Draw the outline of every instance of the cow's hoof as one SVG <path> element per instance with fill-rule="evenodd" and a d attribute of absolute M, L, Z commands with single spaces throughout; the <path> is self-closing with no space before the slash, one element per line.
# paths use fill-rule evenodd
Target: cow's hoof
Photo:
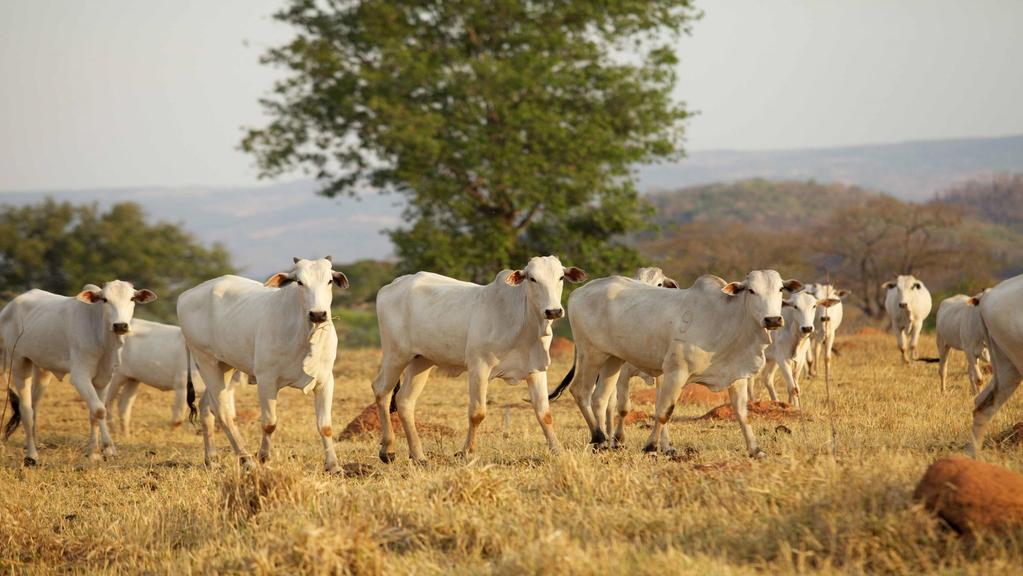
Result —
<path fill-rule="evenodd" d="M 591 439 L 590 444 L 597 446 L 606 443 L 608 439 L 602 430 L 597 429 L 591 433 Z"/>
<path fill-rule="evenodd" d="M 767 454 L 762 448 L 757 448 L 750 453 L 750 457 L 754 459 L 760 460 L 765 459 L 769 456 Z"/>
<path fill-rule="evenodd" d="M 247 456 L 239 457 L 239 463 L 242 469 L 246 471 L 250 471 L 256 469 L 257 465 L 251 457 Z"/>
<path fill-rule="evenodd" d="M 648 444 L 643 447 L 642 451 L 645 453 L 652 454 L 656 454 L 658 450 L 657 446 L 653 444 Z"/>
<path fill-rule="evenodd" d="M 342 467 L 336 462 L 325 466 L 325 473 L 329 475 L 336 476 L 344 476 L 344 471 Z"/>
<path fill-rule="evenodd" d="M 428 460 L 425 458 L 414 458 L 410 456 L 410 462 L 415 465 L 419 467 L 426 467 L 428 464 Z"/>
<path fill-rule="evenodd" d="M 379 457 L 382 462 L 388 464 L 392 463 L 395 459 L 396 456 L 394 452 L 380 452 Z"/>
<path fill-rule="evenodd" d="M 262 464 L 266 463 L 268 461 L 269 457 L 268 453 L 259 452 L 258 454 L 257 452 L 257 458 L 259 463 Z"/>
<path fill-rule="evenodd" d="M 36 467 L 38 463 L 36 458 L 29 457 L 25 457 L 23 461 L 24 468 L 25 467 Z"/>
<path fill-rule="evenodd" d="M 108 446 L 103 449 L 102 454 L 104 459 L 109 458 L 115 457 L 117 454 L 116 448 L 113 446 Z"/>
<path fill-rule="evenodd" d="M 98 461 L 102 460 L 102 456 L 100 453 L 96 452 L 92 452 L 87 455 L 88 459 L 92 461 Z"/>
<path fill-rule="evenodd" d="M 677 457 L 679 453 L 677 449 L 673 447 L 669 447 L 661 451 L 662 454 L 667 457 L 673 459 Z"/>

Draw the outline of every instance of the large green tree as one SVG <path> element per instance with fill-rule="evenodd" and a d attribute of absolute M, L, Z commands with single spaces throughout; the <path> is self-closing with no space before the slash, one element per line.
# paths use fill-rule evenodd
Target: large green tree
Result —
<path fill-rule="evenodd" d="M 645 210 L 637 198 L 632 171 L 635 164 L 680 155 L 685 107 L 672 99 L 677 61 L 674 45 L 697 15 L 689 0 L 613 0 L 592 2 L 488 0 L 364 1 L 293 0 L 275 16 L 298 31 L 289 44 L 270 50 L 263 60 L 288 72 L 262 102 L 271 119 L 266 127 L 249 131 L 241 146 L 253 154 L 266 177 L 305 168 L 321 181 L 325 195 L 352 194 L 367 187 L 405 195 L 408 226 L 390 231 L 403 269 L 424 269 L 487 281 L 500 267 L 521 266 L 530 255 L 553 253 L 596 274 L 633 267 L 637 254 L 614 239 L 644 225 Z"/>
<path fill-rule="evenodd" d="M 100 284 L 113 279 L 121 279 L 155 291 L 159 297 L 157 302 L 138 308 L 139 315 L 169 321 L 175 318 L 175 304 L 178 293 L 211 277 L 233 272 L 227 252 L 220 246 L 204 247 L 177 225 L 168 223 L 149 223 L 139 204 L 120 203 L 103 212 L 95 204 L 77 205 L 48 199 L 35 205 L 0 207 L 0 298 L 4 301 L 31 288 L 38 288 L 64 295 L 76 294 L 86 283 Z"/>

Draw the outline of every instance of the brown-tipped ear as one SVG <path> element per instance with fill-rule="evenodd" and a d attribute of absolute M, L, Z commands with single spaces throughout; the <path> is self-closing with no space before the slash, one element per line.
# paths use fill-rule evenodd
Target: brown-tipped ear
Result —
<path fill-rule="evenodd" d="M 849 290 L 843 289 L 839 289 L 836 293 L 839 299 L 843 299 L 848 297 L 853 293 Z"/>
<path fill-rule="evenodd" d="M 721 288 L 722 292 L 729 295 L 736 295 L 746 290 L 745 284 L 740 282 L 730 282 Z"/>
<path fill-rule="evenodd" d="M 576 283 L 580 282 L 585 281 L 588 277 L 587 273 L 581 269 L 573 266 L 564 269 L 564 274 L 565 278 L 571 282 Z"/>
<path fill-rule="evenodd" d="M 264 286 L 278 288 L 283 287 L 294 281 L 294 277 L 289 273 L 276 273 L 264 282 Z"/>
<path fill-rule="evenodd" d="M 88 284 L 82 288 L 84 289 L 76 295 L 76 299 L 82 302 L 91 304 L 92 303 L 103 302 L 102 291 L 98 286 L 92 284 Z"/>
<path fill-rule="evenodd" d="M 297 263 L 296 264 L 301 260 L 299 257 L 293 257 L 293 263 Z"/>
<path fill-rule="evenodd" d="M 895 283 L 891 281 L 887 281 L 881 285 L 883 289 L 889 290 L 895 287 Z"/>
<path fill-rule="evenodd" d="M 818 305 L 828 308 L 840 303 L 840 300 L 832 298 L 818 301 Z"/>
<path fill-rule="evenodd" d="M 782 302 L 782 306 L 785 307 L 793 307 L 794 305 L 792 301 L 788 299 L 783 299 Z"/>
<path fill-rule="evenodd" d="M 327 255 L 323 258 L 329 262 L 332 262 L 332 257 L 331 255 Z"/>
<path fill-rule="evenodd" d="M 971 297 L 967 300 L 967 306 L 978 306 L 985 292 L 980 293 L 975 295 Z"/>
<path fill-rule="evenodd" d="M 524 272 L 520 270 L 515 270 L 505 278 L 505 282 L 509 285 L 514 286 L 521 284 L 527 278 Z"/>
<path fill-rule="evenodd" d="M 674 279 L 668 278 L 663 279 L 663 287 L 667 288 L 678 289 L 679 287 L 678 283 Z"/>
<path fill-rule="evenodd" d="M 345 274 L 339 271 L 332 271 L 332 280 L 333 284 L 340 288 L 345 289 L 349 288 L 349 282 Z"/>
<path fill-rule="evenodd" d="M 794 293 L 799 291 L 803 286 L 803 284 L 797 280 L 793 279 L 783 281 L 783 287 L 790 292 Z"/>
<path fill-rule="evenodd" d="M 148 289 L 135 290 L 132 300 L 137 303 L 142 304 L 146 304 L 156 300 L 157 298 L 156 293 Z"/>

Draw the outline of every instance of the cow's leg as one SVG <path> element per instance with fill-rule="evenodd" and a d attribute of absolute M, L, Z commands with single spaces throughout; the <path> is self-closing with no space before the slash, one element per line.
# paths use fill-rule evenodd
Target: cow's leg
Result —
<path fill-rule="evenodd" d="M 779 366 L 782 376 L 786 383 L 789 403 L 796 408 L 800 408 L 799 394 L 800 392 L 795 376 L 793 368 L 795 361 L 785 360 Z"/>
<path fill-rule="evenodd" d="M 910 348 L 910 356 L 913 361 L 918 360 L 918 354 L 917 349 L 919 338 L 922 329 L 923 321 L 918 319 L 911 327 L 911 337 L 909 346 Z"/>
<path fill-rule="evenodd" d="M 616 422 L 617 394 L 618 383 L 616 381 L 609 386 L 610 392 L 605 412 L 605 432 L 612 446 L 617 445 L 613 437 L 615 432 Z M 624 377 L 628 377 L 628 365 L 621 370 L 618 380 Z"/>
<path fill-rule="evenodd" d="M 613 436 L 613 444 L 616 446 L 623 446 L 625 441 L 624 430 L 625 424 L 625 420 L 631 410 L 630 388 L 631 370 L 622 369 L 616 384 L 616 407 L 617 419 Z"/>
<path fill-rule="evenodd" d="M 381 429 L 381 436 L 379 458 L 386 463 L 394 461 L 394 436 L 390 419 L 390 407 L 393 390 L 398 385 L 403 369 L 413 358 L 399 357 L 385 347 L 380 369 L 373 383 L 373 390 L 376 402 Z"/>
<path fill-rule="evenodd" d="M 131 436 L 131 424 L 132 408 L 140 387 L 140 381 L 132 379 L 128 379 L 122 383 L 120 394 L 118 401 L 118 411 L 121 425 L 121 429 L 125 437 Z"/>
<path fill-rule="evenodd" d="M 185 410 L 187 399 L 187 386 L 183 383 L 175 384 L 174 393 L 174 399 L 172 409 L 171 430 L 176 429 L 184 422 L 185 416 Z"/>
<path fill-rule="evenodd" d="M 669 423 L 678 397 L 688 377 L 687 371 L 681 368 L 676 368 L 663 374 L 661 385 L 657 388 L 657 393 L 654 424 L 653 429 L 643 449 L 646 452 L 656 452 L 660 441 L 660 450 L 670 454 L 674 450 L 669 443 L 663 442 L 661 437 L 662 431 Z"/>
<path fill-rule="evenodd" d="M 814 337 L 811 345 L 811 349 L 807 355 L 807 373 L 808 377 L 812 377 L 816 376 L 822 350 L 823 346 L 821 341 Z"/>
<path fill-rule="evenodd" d="M 892 328 L 896 335 L 897 345 L 902 357 L 904 363 L 908 363 L 909 359 L 907 353 L 906 331 L 900 326 L 897 320 L 893 319 L 892 322 Z"/>
<path fill-rule="evenodd" d="M 426 464 L 426 459 L 415 424 L 415 409 L 417 400 L 424 388 L 434 365 L 427 359 L 421 357 L 412 360 L 404 371 L 403 385 L 398 391 L 396 401 L 399 417 L 406 436 L 410 459 L 415 463 Z"/>
<path fill-rule="evenodd" d="M 36 442 L 36 420 L 34 408 L 33 390 L 34 384 L 34 367 L 26 359 L 13 362 L 11 370 L 11 382 L 18 397 L 20 414 L 25 433 L 25 448 L 23 464 L 27 467 L 35 466 L 38 462 L 38 452 Z"/>
<path fill-rule="evenodd" d="M 976 396 L 982 382 L 981 373 L 979 367 L 979 359 L 972 347 L 967 346 L 965 353 L 966 357 L 968 378 L 970 382 L 972 394 Z"/>
<path fill-rule="evenodd" d="M 46 371 L 34 366 L 32 374 L 32 406 L 34 418 L 32 424 L 35 425 L 35 420 L 38 416 L 39 407 L 49 385 L 52 381 L 53 373 Z"/>
<path fill-rule="evenodd" d="M 325 457 L 324 468 L 327 473 L 334 474 L 341 470 L 336 453 L 333 439 L 331 410 L 333 397 L 334 383 L 334 376 L 330 371 L 322 383 L 316 387 L 314 402 L 316 418 L 317 432 L 320 438 Z"/>
<path fill-rule="evenodd" d="M 199 403 L 199 415 L 204 444 L 204 463 L 207 467 L 211 465 L 214 452 L 213 434 L 215 425 L 215 417 L 212 410 L 209 388 L 206 388 L 201 395 Z"/>
<path fill-rule="evenodd" d="M 767 365 L 762 372 L 762 381 L 769 394 L 771 401 L 776 402 L 778 401 L 777 393 L 773 383 L 775 374 L 778 367 L 778 364 L 772 360 L 768 360 Z M 749 399 L 748 394 L 746 399 Z"/>
<path fill-rule="evenodd" d="M 246 467 L 251 466 L 251 457 L 243 447 L 240 435 L 235 422 L 233 404 L 233 382 L 231 378 L 231 371 L 214 359 L 202 354 L 196 354 L 193 350 L 193 357 L 206 387 L 204 394 L 204 400 L 221 426 L 241 464 Z M 204 418 L 203 427 L 204 438 L 207 449 L 205 461 L 208 466 L 211 462 L 213 455 L 211 451 L 212 443 L 208 441 L 208 436 L 212 431 L 211 426 L 207 426 L 207 422 Z"/>
<path fill-rule="evenodd" d="M 269 459 L 271 447 L 271 438 L 277 426 L 277 413 L 276 409 L 279 390 L 277 386 L 277 374 L 263 371 L 256 373 L 257 390 L 260 406 L 262 436 L 260 447 L 257 453 L 257 459 L 263 464 Z M 233 406 L 233 396 L 230 402 Z"/>
<path fill-rule="evenodd" d="M 606 447 L 608 440 L 608 436 L 605 432 L 609 430 L 609 424 L 606 420 L 607 410 L 612 390 L 616 388 L 623 364 L 623 360 L 611 357 L 606 361 L 600 371 L 596 388 L 594 393 L 591 397 L 591 409 L 596 421 L 596 425 L 591 431 L 591 443 L 595 448 Z"/>
<path fill-rule="evenodd" d="M 486 415 L 486 409 L 487 389 L 492 368 L 481 360 L 477 360 L 470 367 L 468 372 L 469 388 L 469 398 L 468 415 L 469 425 L 466 440 L 462 450 L 457 455 L 467 457 L 474 453 L 476 448 L 476 432 Z"/>
<path fill-rule="evenodd" d="M 750 401 L 755 401 L 756 397 L 755 383 L 758 376 L 754 375 L 746 378 L 747 395 Z"/>
<path fill-rule="evenodd" d="M 1022 377 L 1019 371 L 1006 355 L 999 348 L 995 343 L 991 341 L 990 352 L 992 359 L 994 375 L 988 384 L 975 399 L 975 408 L 973 414 L 972 441 L 967 447 L 967 451 L 974 456 L 980 451 L 988 424 L 1000 408 L 1016 390 Z"/>
<path fill-rule="evenodd" d="M 86 456 L 95 459 L 100 458 L 98 445 L 99 421 L 105 421 L 106 409 L 93 383 L 92 378 L 84 366 L 72 370 L 70 378 L 72 384 L 86 403 L 89 412 L 90 432 L 89 442 L 86 447 Z"/>
<path fill-rule="evenodd" d="M 748 423 L 748 400 L 745 387 L 740 384 L 733 384 L 729 389 L 730 400 L 739 425 L 747 446 L 749 455 L 755 458 L 762 458 L 766 456 L 765 452 L 759 448 L 751 426 Z"/>
<path fill-rule="evenodd" d="M 608 355 L 598 353 L 590 349 L 582 342 L 577 342 L 576 353 L 576 370 L 569 389 L 581 412 L 592 435 L 597 428 L 597 422 L 592 410 L 591 400 L 600 368 L 608 359 Z"/>
<path fill-rule="evenodd" d="M 946 390 L 947 373 L 947 364 L 950 348 L 944 341 L 940 334 L 936 338 L 936 342 L 939 359 L 938 373 L 939 372 L 940 391 L 943 392 Z"/>
<path fill-rule="evenodd" d="M 561 453 L 561 446 L 556 436 L 553 425 L 553 418 L 548 399 L 548 384 L 546 371 L 529 373 L 526 379 L 532 405 L 538 422 L 546 439 L 549 451 L 554 454 Z"/>

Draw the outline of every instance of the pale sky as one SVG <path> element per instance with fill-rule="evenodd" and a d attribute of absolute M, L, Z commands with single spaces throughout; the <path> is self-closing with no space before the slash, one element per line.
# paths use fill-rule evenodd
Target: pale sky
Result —
<path fill-rule="evenodd" d="M 139 186 L 246 186 L 257 182 L 251 159 L 236 149 L 244 127 L 262 123 L 257 99 L 268 92 L 277 73 L 257 62 L 262 51 L 289 38 L 288 28 L 269 19 L 281 0 L 89 0 L 0 0 L 0 190 L 31 190 Z M 1023 2 L 1011 0 L 718 0 L 699 2 L 706 14 L 680 46 L 681 63 L 678 96 L 700 113 L 688 125 L 687 149 L 785 149 L 1023 133 Z"/>

